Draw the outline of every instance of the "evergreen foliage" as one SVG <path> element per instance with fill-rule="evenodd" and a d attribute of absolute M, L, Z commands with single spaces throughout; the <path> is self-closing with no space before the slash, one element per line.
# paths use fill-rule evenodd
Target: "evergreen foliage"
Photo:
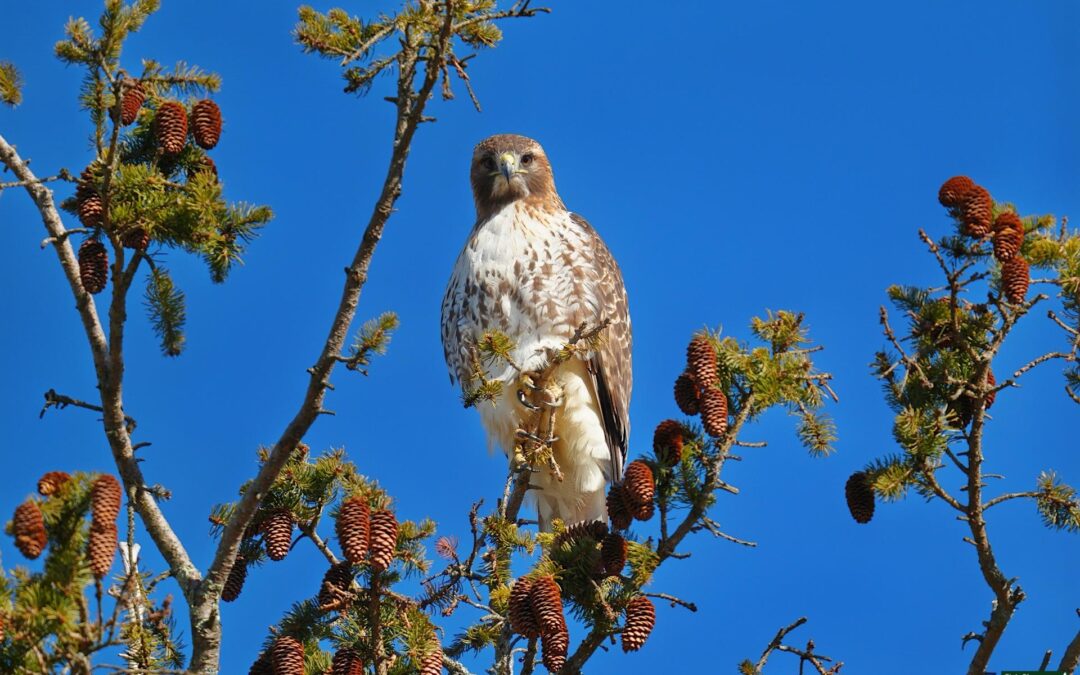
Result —
<path fill-rule="evenodd" d="M 46 554 L 37 571 L 21 566 L 7 572 L 0 570 L 0 613 L 5 627 L 0 639 L 0 673 L 49 673 L 68 668 L 72 672 L 89 672 L 91 655 L 109 647 L 122 647 L 125 659 L 131 668 L 182 668 L 182 651 L 173 634 L 172 620 L 167 607 L 156 606 L 150 596 L 159 580 L 145 570 L 128 570 L 108 583 L 109 602 L 103 596 L 103 583 L 95 580 L 88 565 L 87 554 L 94 475 L 76 472 L 38 503 L 49 539 Z"/>
<path fill-rule="evenodd" d="M 877 497 L 886 502 L 903 499 L 911 489 L 927 500 L 941 499 L 960 514 L 972 534 L 965 539 L 978 549 L 980 568 L 996 599 L 984 630 L 971 633 L 980 641 L 968 672 L 982 673 L 1015 608 L 1026 596 L 1021 588 L 998 569 L 986 529 L 985 513 L 992 507 L 1013 499 L 1032 499 L 1046 527 L 1076 532 L 1080 523 L 1080 503 L 1073 488 L 1060 482 L 1051 470 L 1039 476 L 1036 490 L 984 497 L 990 486 L 983 465 L 990 457 L 985 440 L 997 426 L 987 411 L 994 405 L 1009 405 L 1010 390 L 1029 370 L 1054 360 L 1064 363 L 1065 393 L 1079 405 L 1077 370 L 1080 330 L 1080 235 L 1048 215 L 1019 216 L 1011 203 L 993 202 L 987 191 L 962 175 L 944 183 L 939 197 L 954 220 L 953 231 L 936 242 L 920 229 L 919 233 L 946 280 L 943 287 L 892 286 L 887 290 L 891 303 L 906 320 L 902 331 L 896 333 L 883 306 L 879 316 L 890 348 L 877 352 L 870 367 L 881 381 L 886 402 L 894 410 L 893 437 L 899 449 L 872 460 L 863 468 Z M 1016 326 L 1039 304 L 1052 299 L 1044 292 L 1028 297 L 1031 284 L 1051 291 L 1061 305 L 1045 314 L 1064 333 L 1065 346 L 1033 358 L 1026 364 L 1009 364 L 1009 377 L 996 378 L 992 365 L 1003 371 L 998 354 Z M 965 496 L 959 499 L 944 488 L 938 472 L 955 469 L 963 476 Z M 1029 268 L 1046 273 L 1046 278 L 1029 279 Z"/>
<path fill-rule="evenodd" d="M 6 61 L 0 61 L 0 101 L 14 107 L 18 105 L 22 102 L 22 78 L 17 68 L 13 63 Z"/>

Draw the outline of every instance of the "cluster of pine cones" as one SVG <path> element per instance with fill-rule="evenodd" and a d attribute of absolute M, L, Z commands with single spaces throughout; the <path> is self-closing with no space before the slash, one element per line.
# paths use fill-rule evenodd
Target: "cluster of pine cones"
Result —
<path fill-rule="evenodd" d="M 950 214 L 962 224 L 962 233 L 977 239 L 991 238 L 994 257 L 1001 266 L 1001 290 L 1010 303 L 1019 304 L 1024 301 L 1030 284 L 1030 273 L 1029 264 L 1020 253 L 1025 234 L 1025 226 L 1017 214 L 1011 211 L 1002 211 L 993 217 L 994 202 L 989 192 L 966 176 L 955 176 L 944 182 L 939 191 L 939 202 L 949 210 Z"/>
<path fill-rule="evenodd" d="M 638 459 L 625 466 L 623 481 L 613 483 L 607 495 L 607 511 L 613 530 L 626 530 L 634 519 L 646 521 L 653 517 L 654 509 L 655 484 L 652 470 L 645 461 Z"/>
<path fill-rule="evenodd" d="M 543 664 L 549 671 L 556 672 L 564 666 L 569 646 L 569 635 L 561 598 L 561 590 L 553 577 L 549 575 L 535 578 L 522 577 L 515 581 L 510 593 L 508 614 L 512 630 L 530 639 L 541 638 Z"/>
<path fill-rule="evenodd" d="M 212 100 L 204 99 L 194 104 L 189 115 L 182 103 L 175 101 L 164 101 L 159 104 L 153 121 L 155 138 L 163 156 L 174 156 L 183 151 L 190 133 L 196 144 L 206 150 L 214 148 L 220 139 L 222 127 L 221 109 Z M 77 183 L 75 199 L 78 217 L 85 228 L 93 230 L 94 234 L 81 245 L 78 254 L 80 276 L 84 289 L 91 294 L 100 293 L 107 285 L 109 260 L 107 251 L 100 239 L 100 229 L 104 223 L 104 200 L 99 187 L 101 165 L 95 161 L 82 172 Z M 141 82 L 127 80 L 120 104 L 120 123 L 125 126 L 131 124 L 137 119 L 146 99 L 146 92 Z M 149 232 L 141 225 L 133 225 L 118 233 L 124 246 L 139 251 L 146 251 L 151 241 Z M 216 178 L 218 169 L 211 158 L 203 156 L 195 172 L 210 171 Z"/>
<path fill-rule="evenodd" d="M 352 496 L 342 502 L 336 522 L 336 533 L 346 560 L 354 564 L 362 564 L 366 557 L 373 571 L 379 573 L 386 571 L 393 561 L 398 533 L 398 523 L 393 513 L 388 510 L 371 510 L 365 500 L 359 496 Z"/>
<path fill-rule="evenodd" d="M 304 643 L 292 636 L 284 635 L 276 639 L 268 651 L 263 651 L 249 670 L 249 675 L 305 675 L 305 648 Z M 328 675 L 364 675 L 364 663 L 360 652 L 353 648 L 342 647 L 334 653 Z M 443 653 L 441 647 L 436 643 L 432 650 L 425 656 L 417 666 L 419 675 L 440 675 L 443 667 Z"/>
<path fill-rule="evenodd" d="M 91 490 L 91 522 L 87 553 L 89 566 L 96 579 L 102 579 L 108 572 L 114 560 L 118 541 L 116 521 L 119 514 L 122 501 L 122 489 L 116 478 L 105 473 L 96 479 Z M 36 559 L 46 547 L 48 539 L 43 515 L 37 501 L 28 499 L 17 507 L 13 515 L 12 529 L 17 549 L 28 559 Z M 66 483 L 72 478 L 64 471 L 50 471 L 39 479 L 37 487 L 39 494 L 47 498 L 58 495 Z"/>
<path fill-rule="evenodd" d="M 92 501 L 90 533 L 87 554 L 91 569 L 96 579 L 102 579 L 112 566 L 118 541 L 118 534 L 116 520 L 119 514 L 122 500 L 122 488 L 116 478 L 109 474 L 103 474 L 96 479 L 92 487 L 91 495 Z"/>
<path fill-rule="evenodd" d="M 716 352 L 708 338 L 702 335 L 696 335 L 687 346 L 687 358 L 686 369 L 676 380 L 674 387 L 674 396 L 676 404 L 683 413 L 691 416 L 700 415 L 703 427 L 707 434 L 715 438 L 723 436 L 728 430 L 728 398 L 720 387 L 718 366 Z"/>

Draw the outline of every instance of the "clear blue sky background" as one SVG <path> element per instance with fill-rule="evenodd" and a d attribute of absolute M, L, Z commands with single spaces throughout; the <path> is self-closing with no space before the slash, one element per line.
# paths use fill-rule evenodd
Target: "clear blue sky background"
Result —
<path fill-rule="evenodd" d="M 504 478 L 504 461 L 486 454 L 480 424 L 448 384 L 439 341 L 439 303 L 449 271 L 474 218 L 467 176 L 471 147 L 489 133 L 518 132 L 541 140 L 552 159 L 561 196 L 599 229 L 622 266 L 631 298 L 635 343 L 632 454 L 646 452 L 655 422 L 678 413 L 669 395 L 690 333 L 706 324 L 743 337 L 750 317 L 770 307 L 805 310 L 815 338 L 826 345 L 819 366 L 836 374 L 838 454 L 814 460 L 795 441 L 790 417 L 771 413 L 746 438 L 770 442 L 724 474 L 743 494 L 721 495 L 713 514 L 731 534 L 759 542 L 753 550 L 700 535 L 688 543 L 694 557 L 664 566 L 653 587 L 697 602 L 698 614 L 661 606 L 655 633 L 640 655 L 600 654 L 588 672 L 732 672 L 740 658 L 757 655 L 779 627 L 807 614 L 812 621 L 793 636 L 845 661 L 849 673 L 962 673 L 969 657 L 959 639 L 988 616 L 991 601 L 962 526 L 944 505 L 915 499 L 881 507 L 869 526 L 856 526 L 844 508 L 843 481 L 872 457 L 892 450 L 891 417 L 866 366 L 882 343 L 876 315 L 889 283 L 936 284 L 936 267 L 915 236 L 917 226 L 941 236 L 950 225 L 935 196 L 942 179 L 965 172 L 1025 213 L 1080 214 L 1080 54 L 1074 46 L 1080 6 L 1070 1 L 624 3 L 553 0 L 553 15 L 505 25 L 506 43 L 472 62 L 471 73 L 485 110 L 478 115 L 464 98 L 431 106 L 439 122 L 421 128 L 408 168 L 404 194 L 374 260 L 359 317 L 395 309 L 403 326 L 368 378 L 340 371 L 328 404 L 339 414 L 320 419 L 307 440 L 317 450 L 339 445 L 397 498 L 402 517 L 433 516 L 443 533 L 464 535 L 469 504 L 483 496 L 492 504 Z M 297 406 L 339 296 L 341 280 L 385 171 L 392 114 L 385 78 L 368 100 L 343 95 L 337 65 L 302 55 L 288 34 L 296 19 L 294 3 L 168 2 L 124 52 L 129 69 L 144 55 L 168 63 L 183 59 L 222 74 L 225 132 L 214 154 L 230 198 L 271 204 L 278 216 L 225 285 L 213 286 L 201 264 L 176 253 L 168 257 L 189 302 L 188 349 L 180 359 L 163 359 L 136 300 L 129 332 L 126 402 L 147 442 L 145 473 L 175 492 L 165 509 L 201 567 L 212 555 L 206 520 L 209 504 L 234 498 L 236 486 L 253 471 L 256 446 L 274 441 Z M 72 410 L 36 418 L 46 389 L 94 399 L 91 362 L 69 291 L 52 254 L 37 247 L 45 232 L 25 193 L 7 190 L 0 199 L 0 272 L 6 328 L 0 336 L 3 417 L 7 440 L 0 510 L 8 514 L 46 469 L 110 471 L 112 462 L 94 414 Z M 54 60 L 51 50 L 70 12 L 96 17 L 98 2 L 3 3 L 1 58 L 16 60 L 26 78 L 25 105 L 0 111 L 0 128 L 42 175 L 65 166 L 77 172 L 90 159 L 89 126 L 74 97 L 81 73 Z M 1028 502 L 1012 502 L 993 511 L 990 530 L 1002 568 L 1028 592 L 993 661 L 994 668 L 1034 668 L 1048 647 L 1059 654 L 1080 625 L 1079 537 L 1047 531 Z M 1055 466 L 1066 480 L 1080 484 L 1079 410 L 1062 395 L 1060 370 L 1052 364 L 998 399 L 988 437 L 989 470 L 1007 475 L 990 490 L 1030 489 L 1039 470 Z M 245 673 L 268 627 L 292 601 L 314 593 L 324 566 L 314 551 L 304 548 L 250 576 L 241 601 L 225 606 L 224 673 Z M 1002 373 L 1065 343 L 1040 315 L 1030 318 L 994 365 Z M 770 672 L 796 672 L 796 660 L 775 654 Z M 352 2 L 347 10 L 368 15 L 392 2 Z M 0 544 L 6 567 L 20 560 L 7 537 Z"/>

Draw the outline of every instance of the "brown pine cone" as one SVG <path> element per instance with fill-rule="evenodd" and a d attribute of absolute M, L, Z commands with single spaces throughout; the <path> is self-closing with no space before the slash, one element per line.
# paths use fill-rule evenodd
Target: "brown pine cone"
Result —
<path fill-rule="evenodd" d="M 688 372 L 683 372 L 676 380 L 674 386 L 674 398 L 678 407 L 684 414 L 693 416 L 699 414 L 699 390 L 692 377 Z"/>
<path fill-rule="evenodd" d="M 1010 211 L 1006 211 L 999 214 L 994 223 L 993 248 L 995 258 L 1000 262 L 1004 262 L 1018 253 L 1023 243 L 1025 229 L 1023 223 L 1017 214 Z"/>
<path fill-rule="evenodd" d="M 146 251 L 150 242 L 150 237 L 146 229 L 140 226 L 135 227 L 127 230 L 122 237 L 122 242 L 124 247 L 140 251 Z"/>
<path fill-rule="evenodd" d="M 259 656 L 249 669 L 248 675 L 275 675 L 273 664 L 269 652 L 261 652 Z"/>
<path fill-rule="evenodd" d="M 627 604 L 625 624 L 621 639 L 623 652 L 637 651 L 644 645 L 655 625 L 655 609 L 648 597 L 641 595 L 635 597 Z"/>
<path fill-rule="evenodd" d="M 87 550 L 87 556 L 91 570 L 95 578 L 100 580 L 106 576 L 114 561 L 118 543 L 118 534 L 117 527 L 114 521 L 100 521 L 94 520 L 91 525 Z"/>
<path fill-rule="evenodd" d="M 359 654 L 356 650 L 349 648 L 341 648 L 333 656 L 330 675 L 363 675 L 363 663 Z"/>
<path fill-rule="evenodd" d="M 69 481 L 71 477 L 68 473 L 61 471 L 51 471 L 44 474 L 39 480 L 37 484 L 38 493 L 44 496 L 49 496 L 55 493 L 65 484 Z"/>
<path fill-rule="evenodd" d="M 104 204 L 100 195 L 95 191 L 88 191 L 77 197 L 77 211 L 79 219 L 83 226 L 87 228 L 96 228 L 101 226 L 103 222 Z"/>
<path fill-rule="evenodd" d="M 370 542 L 369 546 L 371 566 L 374 571 L 382 572 L 389 568 L 393 560 L 395 551 L 398 532 L 398 523 L 393 513 L 387 510 L 379 510 L 371 513 L 370 520 Z"/>
<path fill-rule="evenodd" d="M 6 622 L 6 618 L 4 614 L 0 611 L 0 642 L 4 641 L 5 634 Z"/>
<path fill-rule="evenodd" d="M 362 563 L 368 551 L 370 532 L 370 509 L 365 500 L 359 496 L 353 496 L 343 501 L 340 507 L 335 526 L 337 536 L 345 558 L 355 564 Z"/>
<path fill-rule="evenodd" d="M 195 161 L 189 169 L 187 173 L 187 179 L 190 183 L 198 173 L 209 172 L 216 180 L 219 176 L 218 169 L 213 159 L 205 155 Z"/>
<path fill-rule="evenodd" d="M 45 548 L 47 544 L 47 535 L 42 514 L 38 505 L 35 501 L 28 499 L 16 508 L 13 516 L 12 527 L 12 532 L 15 538 L 15 544 L 19 551 L 27 558 L 32 560 L 37 558 Z"/>
<path fill-rule="evenodd" d="M 990 390 L 985 397 L 985 409 L 988 411 L 996 399 L 996 392 Z M 987 386 L 991 388 L 996 387 L 996 379 L 992 370 L 988 370 L 987 375 L 987 381 L 986 379 Z"/>
<path fill-rule="evenodd" d="M 540 633 L 539 625 L 533 610 L 531 599 L 531 591 L 534 584 L 534 579 L 522 577 L 515 581 L 511 589 L 508 605 L 508 616 L 511 628 L 515 632 L 529 638 L 536 638 Z"/>
<path fill-rule="evenodd" d="M 633 519 L 633 509 L 626 495 L 626 491 L 621 483 L 613 483 L 610 488 L 606 500 L 607 510 L 610 523 L 612 530 L 624 530 L 628 528 Z"/>
<path fill-rule="evenodd" d="M 608 576 L 618 576 L 621 572 L 626 563 L 627 557 L 627 542 L 619 533 L 610 533 L 603 540 L 601 547 L 601 557 L 603 561 L 605 574 Z"/>
<path fill-rule="evenodd" d="M 119 514 L 122 501 L 122 487 L 116 478 L 110 474 L 101 474 L 94 482 L 91 490 L 92 504 L 92 521 L 100 523 L 114 523 Z"/>
<path fill-rule="evenodd" d="M 642 460 L 635 460 L 625 467 L 623 483 L 626 495 L 632 507 L 634 517 L 640 520 L 646 520 L 652 517 L 653 509 L 653 500 L 655 492 L 654 477 L 651 468 Z"/>
<path fill-rule="evenodd" d="M 247 566 L 245 561 L 242 556 L 237 556 L 224 584 L 221 595 L 221 599 L 225 602 L 234 602 L 240 595 L 247 576 Z"/>
<path fill-rule="evenodd" d="M 305 675 L 304 652 L 304 645 L 292 636 L 281 636 L 275 640 L 271 650 L 271 659 L 274 675 Z"/>
<path fill-rule="evenodd" d="M 291 512 L 287 509 L 278 509 L 273 512 L 263 521 L 262 529 L 266 551 L 270 559 L 274 561 L 279 561 L 285 558 L 290 550 L 294 524 Z"/>
<path fill-rule="evenodd" d="M 197 144 L 204 149 L 212 149 L 218 143 L 222 128 L 222 118 L 220 109 L 216 103 L 208 99 L 202 99 L 192 107 L 191 116 L 191 124 L 194 138 Z"/>
<path fill-rule="evenodd" d="M 697 335 L 690 342 L 687 348 L 687 370 L 700 388 L 705 388 L 716 384 L 718 380 L 717 361 L 716 353 L 710 342 L 705 336 Z"/>
<path fill-rule="evenodd" d="M 608 532 L 608 528 L 605 522 L 597 520 L 591 521 L 583 521 L 572 525 L 555 537 L 552 542 L 552 549 L 557 548 L 563 544 L 568 542 L 573 543 L 583 539 L 590 539 L 598 542 Z"/>
<path fill-rule="evenodd" d="M 1030 273 L 1029 266 L 1026 260 L 1017 254 L 1003 263 L 1001 274 L 1001 284 L 1003 292 L 1010 303 L 1019 304 L 1024 302 L 1030 283 Z"/>
<path fill-rule="evenodd" d="M 542 634 L 557 631 L 560 625 L 565 625 L 561 595 L 561 591 L 553 576 L 548 575 L 534 579 L 529 596 L 536 622 Z"/>
<path fill-rule="evenodd" d="M 976 186 L 973 180 L 966 176 L 954 176 L 943 183 L 939 190 L 939 202 L 944 206 L 951 209 L 959 207 L 967 201 Z"/>
<path fill-rule="evenodd" d="M 105 288 L 108 278 L 108 267 L 109 263 L 108 256 L 105 246 L 96 239 L 88 239 L 79 247 L 78 258 L 80 279 L 84 288 L 88 293 L 95 294 L 99 293 Z"/>
<path fill-rule="evenodd" d="M 549 633 L 545 633 L 541 636 L 542 656 L 543 663 L 549 672 L 555 673 L 561 670 L 565 666 L 569 643 L 569 636 L 565 620 L 558 629 Z"/>
<path fill-rule="evenodd" d="M 121 125 L 126 126 L 132 124 L 136 119 L 146 97 L 144 88 L 140 82 L 134 81 L 125 89 L 121 102 Z"/>
<path fill-rule="evenodd" d="M 419 675 L 440 675 L 443 670 L 443 653 L 441 646 L 437 646 L 420 662 Z"/>
<path fill-rule="evenodd" d="M 701 403 L 701 419 L 704 429 L 709 436 L 716 438 L 723 436 L 728 430 L 728 403 L 727 398 L 723 391 L 714 387 L 709 387 L 702 392 Z"/>
<path fill-rule="evenodd" d="M 993 200 L 989 192 L 983 187 L 976 185 L 971 192 L 968 199 L 960 208 L 960 218 L 964 225 L 964 233 L 975 238 L 981 238 L 990 234 L 993 214 Z"/>
<path fill-rule="evenodd" d="M 658 424 L 654 432 L 653 445 L 654 452 L 658 460 L 665 464 L 670 465 L 678 463 L 682 457 L 685 430 L 682 424 L 672 419 L 667 419 Z"/>
<path fill-rule="evenodd" d="M 862 524 L 870 522 L 873 516 L 875 507 L 875 498 L 874 491 L 867 473 L 859 470 L 850 476 L 845 487 L 845 496 L 850 513 L 856 522 Z"/>
<path fill-rule="evenodd" d="M 175 101 L 165 101 L 158 108 L 155 120 L 155 130 L 158 143 L 164 153 L 168 155 L 180 154 L 185 145 L 188 130 L 187 115 L 183 105 Z"/>
<path fill-rule="evenodd" d="M 324 611 L 336 610 L 341 611 L 347 608 L 352 601 L 351 588 L 354 576 L 351 562 L 343 561 L 329 568 L 322 580 L 318 596 L 319 608 Z"/>

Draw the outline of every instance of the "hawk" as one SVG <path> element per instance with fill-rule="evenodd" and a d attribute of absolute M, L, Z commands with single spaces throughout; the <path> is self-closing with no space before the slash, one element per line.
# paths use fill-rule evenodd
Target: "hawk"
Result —
<path fill-rule="evenodd" d="M 534 140 L 518 135 L 495 135 L 480 142 L 474 150 L 470 174 L 477 219 L 454 267 L 442 304 L 441 336 L 451 381 L 467 386 L 473 378 L 475 345 L 487 331 L 498 330 L 513 340 L 512 363 L 496 363 L 485 367 L 484 378 L 502 383 L 501 393 L 491 402 L 478 406 L 489 443 L 513 457 L 517 434 L 534 411 L 519 397 L 524 375 L 545 369 L 555 351 L 563 348 L 583 323 L 594 328 L 607 321 L 601 340 L 591 351 L 580 351 L 557 367 L 552 376 L 562 392 L 551 447 L 562 477 L 542 466 L 532 478 L 541 529 L 548 530 L 556 517 L 568 524 L 590 520 L 606 520 L 605 483 L 619 479 L 627 449 L 631 387 L 631 329 L 626 292 L 619 267 L 599 235 L 584 218 L 567 210 L 556 190 L 551 165 L 542 147 Z"/>

